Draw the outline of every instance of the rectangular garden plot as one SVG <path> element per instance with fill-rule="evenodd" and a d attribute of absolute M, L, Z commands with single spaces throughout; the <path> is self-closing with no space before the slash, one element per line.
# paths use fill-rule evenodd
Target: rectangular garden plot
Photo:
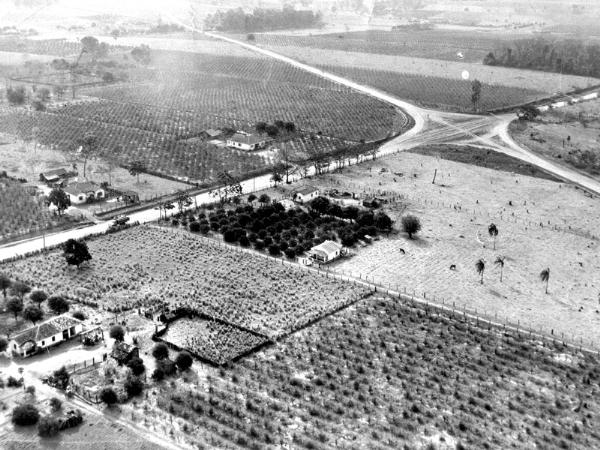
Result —
<path fill-rule="evenodd" d="M 192 318 L 180 318 L 170 323 L 164 333 L 158 339 L 180 350 L 186 350 L 203 360 L 219 365 L 229 362 L 247 354 L 270 342 L 267 337 L 249 330 L 223 322 L 206 318 L 196 317 Z"/>

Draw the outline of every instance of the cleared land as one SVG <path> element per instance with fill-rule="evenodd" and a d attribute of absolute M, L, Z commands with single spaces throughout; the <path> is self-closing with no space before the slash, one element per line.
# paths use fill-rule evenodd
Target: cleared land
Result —
<path fill-rule="evenodd" d="M 408 307 L 396 300 L 371 298 L 287 338 L 276 347 L 243 359 L 228 370 L 220 370 L 203 379 L 160 384 L 155 387 L 157 395 L 142 401 L 137 410 L 151 421 L 158 417 L 167 422 L 166 410 L 175 417 L 173 429 L 176 437 L 206 448 L 346 448 L 383 449 L 407 446 L 411 448 L 454 448 L 459 442 L 466 448 L 595 448 L 600 439 L 596 431 L 600 405 L 595 394 L 599 377 L 596 359 L 537 341 L 479 328 L 474 324 Z"/>
<path fill-rule="evenodd" d="M 70 299 L 116 311 L 144 306 L 152 307 L 166 304 L 172 307 L 187 306 L 211 317 L 216 317 L 272 337 L 277 337 L 302 326 L 363 296 L 368 295 L 368 291 L 343 282 L 318 276 L 299 269 L 274 263 L 264 258 L 210 245 L 190 233 L 146 226 L 142 226 L 88 241 L 92 258 L 88 266 L 79 270 L 68 267 L 58 251 L 4 264 L 0 268 L 12 278 L 21 280 L 46 291 L 64 295 Z"/>
<path fill-rule="evenodd" d="M 559 164 L 570 166 L 580 170 L 596 178 L 600 178 L 600 101 L 596 100 L 550 111 L 529 122 L 515 122 L 511 124 L 510 131 L 514 139 L 520 144 Z"/>
<path fill-rule="evenodd" d="M 491 316 L 550 332 L 557 336 L 595 341 L 595 346 L 600 344 L 599 284 L 597 275 L 600 265 L 598 260 L 600 216 L 598 198 L 591 198 L 576 188 L 550 181 L 477 167 L 410 153 L 387 158 L 345 169 L 343 173 L 315 178 L 310 182 L 323 189 L 336 188 L 340 190 L 384 197 L 393 201 L 384 208 L 396 221 L 395 228 L 401 228 L 400 219 L 403 214 L 414 214 L 422 220 L 423 228 L 417 239 L 411 240 L 403 233 L 394 234 L 359 251 L 353 256 L 332 265 L 335 269 L 376 281 L 421 297 L 425 293 L 429 299 L 456 305 L 457 310 L 466 307 Z M 549 293 L 545 295 L 545 285 L 539 280 L 540 271 L 551 268 Z M 474 263 L 482 257 L 485 261 L 484 284 L 480 282 Z M 487 228 L 493 222 L 499 230 L 495 251 Z M 493 264 L 498 256 L 506 256 L 503 279 L 500 283 L 500 269 Z M 436 184 L 432 184 L 434 169 L 438 169 Z"/>

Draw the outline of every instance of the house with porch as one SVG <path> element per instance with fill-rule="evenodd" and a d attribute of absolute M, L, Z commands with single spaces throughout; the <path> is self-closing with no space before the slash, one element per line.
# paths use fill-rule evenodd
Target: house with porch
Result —
<path fill-rule="evenodd" d="M 68 194 L 72 204 L 81 204 L 92 201 L 104 200 L 106 195 L 104 189 L 90 182 L 77 182 L 69 185 L 63 190 Z"/>
<path fill-rule="evenodd" d="M 79 320 L 64 314 L 52 318 L 25 330 L 13 336 L 9 337 L 9 344 L 8 348 L 9 352 L 16 356 L 26 357 L 34 354 L 41 350 L 46 349 L 79 335 L 83 330 L 83 323 Z"/>
<path fill-rule="evenodd" d="M 339 258 L 343 255 L 343 246 L 335 241 L 327 240 L 322 243 L 318 245 L 311 248 L 308 253 L 310 259 L 315 262 L 320 264 L 327 263 Z"/>

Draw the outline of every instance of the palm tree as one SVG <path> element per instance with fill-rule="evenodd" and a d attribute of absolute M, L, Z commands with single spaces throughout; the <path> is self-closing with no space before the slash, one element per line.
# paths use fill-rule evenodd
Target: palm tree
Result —
<path fill-rule="evenodd" d="M 483 283 L 483 277 L 485 269 L 485 262 L 483 259 L 479 259 L 476 263 L 476 268 L 478 275 L 479 273 L 481 277 L 480 281 L 482 285 Z"/>
<path fill-rule="evenodd" d="M 549 268 L 545 268 L 540 274 L 540 279 L 541 281 L 546 283 L 546 286 L 545 293 L 548 294 L 548 286 L 550 274 L 550 270 Z"/>
<path fill-rule="evenodd" d="M 489 225 L 488 230 L 489 234 L 493 239 L 494 240 L 493 249 L 495 250 L 496 243 L 496 239 L 498 234 L 498 230 L 497 226 L 493 223 Z"/>
<path fill-rule="evenodd" d="M 502 282 L 503 276 L 503 270 L 505 263 L 505 257 L 503 256 L 498 256 L 494 262 L 495 265 L 499 267 L 501 272 L 500 275 L 500 282 Z"/>

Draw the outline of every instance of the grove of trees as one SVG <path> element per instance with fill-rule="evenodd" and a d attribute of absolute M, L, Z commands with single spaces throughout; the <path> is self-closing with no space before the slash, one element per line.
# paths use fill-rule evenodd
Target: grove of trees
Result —
<path fill-rule="evenodd" d="M 257 8 L 251 13 L 245 13 L 242 8 L 232 9 L 225 12 L 219 11 L 212 15 L 206 16 L 205 23 L 206 28 L 221 31 L 250 33 L 255 32 L 285 29 L 311 28 L 320 26 L 322 17 L 319 12 L 315 13 L 311 11 L 301 10 L 299 11 L 290 6 L 284 6 L 281 10 L 277 9 L 269 9 Z"/>

